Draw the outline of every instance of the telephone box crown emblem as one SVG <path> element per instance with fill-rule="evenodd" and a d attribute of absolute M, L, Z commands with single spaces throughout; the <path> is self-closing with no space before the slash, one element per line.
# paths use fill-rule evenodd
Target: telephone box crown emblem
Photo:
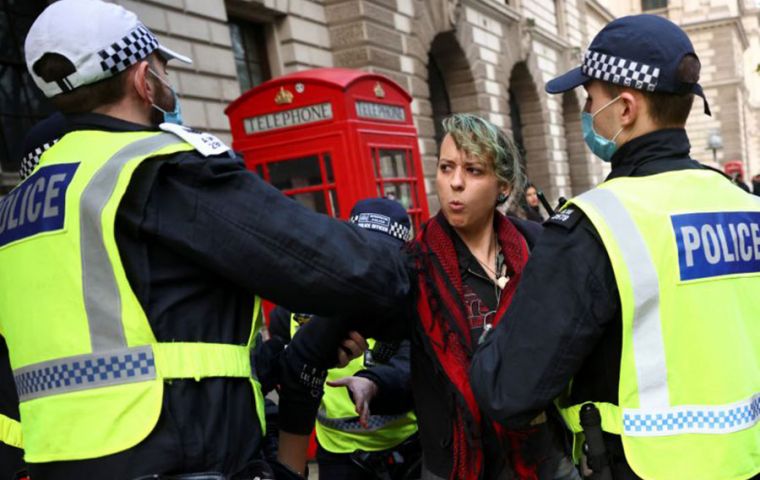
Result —
<path fill-rule="evenodd" d="M 276 104 L 281 105 L 285 104 L 289 104 L 293 102 L 293 97 L 294 97 L 293 93 L 287 90 L 283 87 L 281 87 L 274 99 Z"/>
<path fill-rule="evenodd" d="M 385 96 L 385 92 L 382 86 L 379 82 L 376 82 L 375 86 L 374 87 L 374 93 L 377 98 L 384 98 Z"/>

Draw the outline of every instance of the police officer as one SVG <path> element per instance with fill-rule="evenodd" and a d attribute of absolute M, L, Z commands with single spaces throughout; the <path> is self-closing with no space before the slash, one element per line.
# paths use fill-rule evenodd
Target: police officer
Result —
<path fill-rule="evenodd" d="M 292 308 L 329 315 L 362 311 L 387 312 L 409 291 L 409 282 L 399 256 L 359 228 L 308 211 L 245 169 L 241 160 L 215 137 L 181 127 L 179 101 L 164 71 L 167 59 L 190 60 L 162 46 L 132 12 L 99 0 L 61 0 L 50 5 L 31 26 L 25 45 L 27 65 L 35 82 L 67 118 L 68 132 L 43 154 L 27 179 L 0 202 L 0 334 L 6 338 L 18 393 L 26 459 L 34 478 L 130 478 L 150 474 L 214 471 L 233 475 L 257 459 L 263 424 L 263 404 L 249 356 L 259 323 L 259 294 Z"/>
<path fill-rule="evenodd" d="M 411 466 L 420 456 L 420 447 L 416 440 L 417 422 L 412 407 L 409 357 L 410 353 L 409 342 L 378 342 L 369 338 L 369 348 L 363 357 L 356 358 L 344 367 L 331 369 L 325 374 L 329 387 L 324 390 L 316 419 L 317 457 L 320 479 L 369 480 L 383 476 L 383 469 L 390 469 L 395 473 L 390 478 L 404 478 Z M 398 250 L 411 237 L 411 224 L 405 208 L 395 200 L 381 198 L 371 198 L 358 201 L 351 211 L 349 221 L 371 232 Z M 269 328 L 271 334 L 288 342 L 295 336 L 300 326 L 312 320 L 313 315 L 293 313 L 279 306 L 271 312 Z M 314 426 L 313 417 L 301 421 L 296 414 L 281 419 L 287 432 L 308 435 Z"/>
<path fill-rule="evenodd" d="M 561 93 L 583 85 L 588 95 L 582 118 L 585 141 L 594 154 L 613 167 L 602 185 L 575 198 L 546 223 L 545 232 L 534 249 L 514 301 L 502 321 L 475 356 L 471 371 L 475 393 L 483 409 L 507 426 L 523 424 L 561 395 L 562 414 L 573 433 L 579 433 L 579 406 L 592 401 L 601 413 L 607 455 L 596 459 L 597 471 L 609 463 L 615 478 L 703 479 L 752 477 L 760 471 L 760 301 L 760 203 L 715 172 L 705 169 L 689 157 L 689 143 L 684 127 L 695 95 L 704 96 L 698 83 L 700 63 L 686 34 L 669 20 L 648 14 L 620 18 L 607 25 L 593 40 L 580 66 L 546 84 L 548 93 Z"/>

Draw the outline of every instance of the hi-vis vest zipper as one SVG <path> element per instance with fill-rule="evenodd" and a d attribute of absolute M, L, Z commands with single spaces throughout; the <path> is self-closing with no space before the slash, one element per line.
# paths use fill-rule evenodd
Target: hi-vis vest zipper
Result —
<path fill-rule="evenodd" d="M 367 451 L 380 451 L 390 449 L 400 444 L 418 430 L 416 416 L 412 411 L 396 415 L 369 415 L 369 428 L 365 429 L 359 422 L 354 404 L 345 387 L 326 387 L 318 413 L 315 429 L 319 443 L 325 450 L 334 453 L 351 453 L 358 450 Z M 352 360 L 346 367 L 328 370 L 327 382 L 354 375 L 365 368 L 363 356 Z M 296 333 L 300 324 L 295 319 L 296 314 L 291 314 L 291 339 Z M 376 345 L 374 339 L 367 339 L 370 350 Z"/>
<path fill-rule="evenodd" d="M 263 403 L 259 385 L 254 379 L 249 355 L 259 324 L 259 301 L 257 297 L 248 345 L 197 343 L 158 343 L 125 274 L 114 234 L 116 211 L 136 168 L 147 158 L 204 148 L 184 141 L 194 133 L 77 131 L 68 134 L 44 153 L 35 172 L 0 202 L 0 333 L 6 338 L 19 398 L 26 461 L 31 463 L 95 458 L 123 451 L 139 443 L 153 430 L 160 415 L 165 379 L 223 377 L 250 378 L 256 399 L 256 408 L 264 428 Z"/>
<path fill-rule="evenodd" d="M 747 194 L 716 173 L 705 170 L 684 170 L 643 177 L 614 179 L 572 200 L 566 209 L 580 208 L 596 227 L 611 261 L 621 299 L 623 332 L 618 405 L 598 403 L 604 431 L 621 436 L 626 459 L 636 474 L 646 479 L 745 479 L 760 471 L 760 198 Z M 579 405 L 562 408 L 563 417 L 574 432 L 580 432 Z"/>

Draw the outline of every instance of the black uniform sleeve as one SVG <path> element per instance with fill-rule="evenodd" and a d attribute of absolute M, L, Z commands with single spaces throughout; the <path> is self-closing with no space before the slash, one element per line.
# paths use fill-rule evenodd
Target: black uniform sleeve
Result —
<path fill-rule="evenodd" d="M 291 340 L 291 335 L 290 322 L 291 312 L 283 307 L 278 305 L 270 312 L 269 319 L 269 325 L 268 327 L 270 335 L 279 339 L 285 343 L 289 343 Z"/>
<path fill-rule="evenodd" d="M 158 168 L 145 161 L 135 173 L 132 183 L 140 183 L 140 176 L 151 186 L 146 204 L 142 230 L 152 241 L 161 242 L 218 275 L 291 310 L 323 314 L 391 311 L 406 300 L 410 285 L 402 256 L 358 227 L 313 212 L 287 197 L 244 167 L 240 158 L 224 156 L 205 158 L 193 151 L 160 159 Z"/>
<path fill-rule="evenodd" d="M 386 415 L 405 413 L 413 408 L 413 402 L 411 388 L 410 355 L 410 343 L 408 339 L 400 343 L 397 351 L 386 364 L 378 364 L 357 373 L 356 375 L 372 380 L 378 387 L 378 393 L 371 402 L 370 409 L 373 414 Z"/>
<path fill-rule="evenodd" d="M 565 388 L 618 312 L 619 298 L 610 262 L 594 228 L 585 216 L 577 209 L 572 213 L 550 220 L 531 255 L 512 303 L 499 324 L 474 355 L 470 372 L 474 392 L 480 405 L 489 416 L 511 428 L 522 427 L 549 405 Z"/>

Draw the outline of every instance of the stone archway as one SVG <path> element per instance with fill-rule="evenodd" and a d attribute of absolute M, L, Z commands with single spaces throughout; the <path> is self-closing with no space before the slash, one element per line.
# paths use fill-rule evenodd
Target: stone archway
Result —
<path fill-rule="evenodd" d="M 417 126 L 429 204 L 431 213 L 437 211 L 439 207 L 433 183 L 436 169 L 438 144 L 442 137 L 441 120 L 451 113 L 469 112 L 480 113 L 478 84 L 471 67 L 473 61 L 461 46 L 467 45 L 466 36 L 469 33 L 465 24 L 454 26 L 459 23 L 456 17 L 428 8 L 420 8 L 415 23 L 419 28 L 410 39 L 410 54 L 418 61 L 421 68 L 415 68 L 410 89 L 414 100 L 415 112 L 415 121 Z"/>
<path fill-rule="evenodd" d="M 600 162 L 593 156 L 587 148 L 584 141 L 581 124 L 581 111 L 577 95 L 571 90 L 562 95 L 562 111 L 565 134 L 564 139 L 564 149 L 567 151 L 571 182 L 571 195 L 577 195 L 595 187 L 600 180 L 601 172 Z"/>
<path fill-rule="evenodd" d="M 512 69 L 509 81 L 508 97 L 513 136 L 523 156 L 523 162 L 529 180 L 543 190 L 550 198 L 554 198 L 557 194 L 549 166 L 551 162 L 550 133 L 547 127 L 548 117 L 538 95 L 538 89 L 528 68 L 527 62 L 517 62 Z"/>

